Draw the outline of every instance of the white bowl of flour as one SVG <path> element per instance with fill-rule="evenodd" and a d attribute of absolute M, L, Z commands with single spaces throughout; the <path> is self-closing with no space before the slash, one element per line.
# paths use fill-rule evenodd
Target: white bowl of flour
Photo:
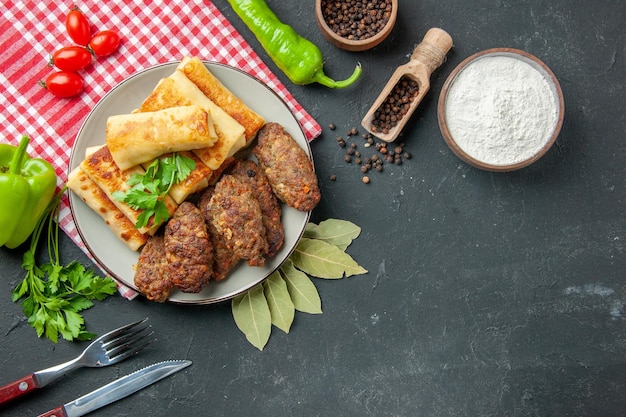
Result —
<path fill-rule="evenodd" d="M 542 157 L 555 142 L 562 126 L 564 115 L 564 101 L 560 85 L 551 70 L 537 58 L 523 51 L 509 48 L 495 48 L 476 53 L 466 59 L 454 69 L 443 86 L 438 105 L 438 118 L 441 131 L 446 143 L 458 157 L 473 166 L 490 171 L 511 171 L 525 167 Z"/>

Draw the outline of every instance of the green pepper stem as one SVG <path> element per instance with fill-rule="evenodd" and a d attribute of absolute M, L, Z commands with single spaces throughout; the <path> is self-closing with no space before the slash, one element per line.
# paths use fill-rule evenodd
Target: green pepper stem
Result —
<path fill-rule="evenodd" d="M 53 221 L 55 220 L 54 213 L 58 214 L 57 210 L 59 206 L 62 197 L 68 187 L 65 183 L 60 191 L 53 195 L 52 199 L 48 204 L 38 220 L 31 236 L 30 249 L 34 258 L 39 242 L 40 236 L 45 226 L 48 225 L 48 242 L 47 240 L 49 255 L 49 259 L 57 264 L 59 259 L 58 250 L 58 235 L 56 244 L 50 242 L 50 231 Z M 56 256 L 52 258 L 50 251 L 53 247 L 56 248 Z"/>
<path fill-rule="evenodd" d="M 26 152 L 30 139 L 27 135 L 23 135 L 20 141 L 18 148 L 12 158 L 9 168 L 8 173 L 13 174 L 17 174 L 20 172 Z"/>
<path fill-rule="evenodd" d="M 350 77 L 344 80 L 336 81 L 324 74 L 322 70 L 319 71 L 314 74 L 313 81 L 323 85 L 330 88 L 344 88 L 349 86 L 353 84 L 360 76 L 362 72 L 362 67 L 359 62 L 356 66 L 354 71 Z"/>

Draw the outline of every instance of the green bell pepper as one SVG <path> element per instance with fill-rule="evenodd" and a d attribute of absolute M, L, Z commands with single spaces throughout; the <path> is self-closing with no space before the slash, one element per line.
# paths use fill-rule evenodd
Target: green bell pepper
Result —
<path fill-rule="evenodd" d="M 275 14 L 263 0 L 227 0 L 235 12 L 252 32 L 273 61 L 294 84 L 302 85 L 317 83 L 332 88 L 344 88 L 350 86 L 360 77 L 362 70 L 361 64 L 357 64 L 351 76 L 344 80 L 336 81 L 327 76 L 323 71 L 323 57 L 319 48 L 309 40 L 301 36 L 290 26 L 281 22 Z"/>
<path fill-rule="evenodd" d="M 7 144 L 0 144 L 0 245 L 13 249 L 24 243 L 32 233 L 39 219 L 52 199 L 56 189 L 56 174 L 52 164 L 42 159 L 31 159 L 26 151 L 30 140 L 28 136 L 23 136 L 18 147 Z"/>

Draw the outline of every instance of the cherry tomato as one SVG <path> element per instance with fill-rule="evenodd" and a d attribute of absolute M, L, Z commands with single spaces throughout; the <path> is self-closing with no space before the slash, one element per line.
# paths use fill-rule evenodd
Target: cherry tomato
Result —
<path fill-rule="evenodd" d="M 119 46 L 121 41 L 120 37 L 118 33 L 112 30 L 103 30 L 96 33 L 91 39 L 89 43 L 89 47 L 93 52 L 97 56 L 102 57 L 107 56 L 111 54 L 117 50 Z"/>
<path fill-rule="evenodd" d="M 75 7 L 67 14 L 65 23 L 67 32 L 72 40 L 79 45 L 87 46 L 91 38 L 91 31 L 89 22 L 86 16 L 76 7 Z"/>
<path fill-rule="evenodd" d="M 74 96 L 80 94 L 83 90 L 83 80 L 81 76 L 74 72 L 62 71 L 54 72 L 48 76 L 44 82 L 40 81 L 40 85 L 48 90 L 55 96 L 65 98 Z"/>
<path fill-rule="evenodd" d="M 77 72 L 85 68 L 90 65 L 92 58 L 91 53 L 85 48 L 81 46 L 67 46 L 55 51 L 51 59 L 50 64 L 55 66 L 63 71 Z"/>

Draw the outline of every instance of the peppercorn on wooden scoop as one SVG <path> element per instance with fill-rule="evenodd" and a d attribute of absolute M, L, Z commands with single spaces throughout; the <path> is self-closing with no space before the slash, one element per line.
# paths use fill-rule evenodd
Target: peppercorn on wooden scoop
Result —
<path fill-rule="evenodd" d="M 410 58 L 409 62 L 397 68 L 363 119 L 361 123 L 364 128 L 375 136 L 386 142 L 393 142 L 400 133 L 407 122 L 430 88 L 430 77 L 433 71 L 442 64 L 448 51 L 452 46 L 452 39 L 448 33 L 438 28 L 431 28 L 425 35 L 421 43 L 416 46 Z M 408 111 L 400 117 L 392 128 L 382 131 L 373 125 L 376 118 L 376 111 L 383 106 L 394 89 L 405 77 L 416 82 L 418 86 L 418 90 L 410 103 Z"/>

